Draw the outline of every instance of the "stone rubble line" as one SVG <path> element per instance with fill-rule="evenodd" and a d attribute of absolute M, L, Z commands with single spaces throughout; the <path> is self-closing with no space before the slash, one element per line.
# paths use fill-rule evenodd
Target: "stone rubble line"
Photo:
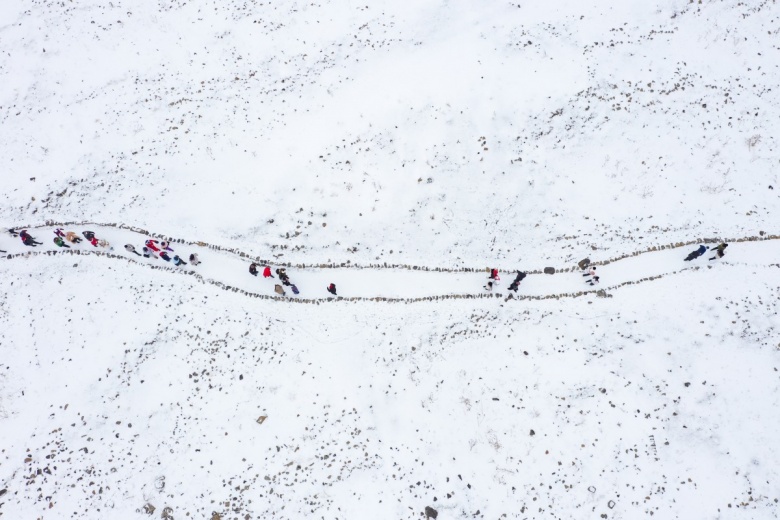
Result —
<path fill-rule="evenodd" d="M 97 250 L 68 250 L 31 251 L 5 255 L 7 259 L 45 255 L 69 254 L 74 255 L 94 255 L 123 260 L 150 267 L 193 276 L 205 284 L 210 284 L 225 290 L 256 298 L 318 305 L 324 302 L 340 301 L 359 302 L 366 301 L 398 303 L 412 303 L 456 299 L 469 299 L 502 298 L 502 293 L 491 293 L 440 295 L 410 298 L 376 297 L 352 297 L 294 298 L 256 293 L 228 285 L 216 280 L 205 278 L 195 271 L 165 266 L 156 266 L 139 262 L 134 259 Z M 253 257 L 236 249 L 227 248 L 202 242 L 194 242 L 154 234 L 140 228 L 119 224 L 103 224 L 92 222 L 59 222 L 46 221 L 45 225 L 57 227 L 78 226 L 96 226 L 111 227 L 128 230 L 169 242 L 197 246 L 234 254 L 259 263 L 299 269 L 316 268 L 399 269 L 444 272 L 489 272 L 491 268 L 448 268 L 420 266 L 413 266 L 406 264 L 370 264 L 366 266 L 348 263 L 334 264 L 297 264 L 265 260 L 258 257 Z M 751 241 L 778 240 L 780 235 L 768 235 L 762 232 L 760 236 L 729 239 L 711 238 L 651 247 L 643 251 L 630 253 L 606 260 L 589 264 L 592 265 L 606 265 L 627 258 L 655 251 L 678 248 L 703 243 L 735 243 Z M 667 275 L 655 275 L 599 289 L 588 290 L 539 296 L 509 294 L 504 300 L 541 300 L 571 298 L 593 294 L 599 297 L 611 297 L 606 291 L 662 278 Z M 579 271 L 579 267 L 556 269 L 556 273 Z M 35 229 L 39 226 L 16 226 L 12 229 Z M 543 270 L 524 271 L 529 274 L 543 274 Z M 691 266 L 682 270 L 701 270 L 700 266 Z M 780 264 L 770 264 L 770 266 L 780 267 Z"/>
<path fill-rule="evenodd" d="M 62 222 L 46 221 L 44 226 L 50 227 L 93 226 L 111 227 L 128 230 L 169 242 L 209 248 L 210 249 L 233 254 L 259 264 L 275 265 L 283 267 L 300 269 L 313 268 L 325 269 L 330 268 L 375 269 L 399 269 L 442 272 L 489 272 L 492 267 L 480 268 L 463 267 L 457 268 L 418 266 L 406 264 L 371 264 L 365 265 L 355 264 L 350 262 L 318 264 L 295 264 L 288 262 L 283 262 L 256 257 L 234 248 L 228 248 L 200 241 L 192 241 L 159 235 L 137 227 L 122 224 L 89 222 Z M 760 236 L 728 239 L 712 238 L 672 243 L 666 245 L 654 246 L 638 252 L 628 253 L 611 259 L 590 263 L 596 266 L 609 264 L 626 258 L 660 250 L 671 249 L 698 244 L 743 242 L 750 241 L 775 240 L 780 239 L 780 235 L 768 235 L 761 230 Z M 556 273 L 578 271 L 579 267 L 575 267 L 556 269 Z M 43 226 L 39 225 L 16 226 L 12 229 L 35 229 Z M 543 269 L 524 271 L 528 274 L 543 274 Z M 491 266 L 505 272 L 514 272 L 514 269 L 502 269 L 496 266 Z"/>

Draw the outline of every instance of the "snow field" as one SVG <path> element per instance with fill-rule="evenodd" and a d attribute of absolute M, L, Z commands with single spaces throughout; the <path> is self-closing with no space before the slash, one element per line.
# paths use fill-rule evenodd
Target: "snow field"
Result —
<path fill-rule="evenodd" d="M 780 6 L 773 0 L 618 2 L 584 1 L 477 3 L 460 0 L 368 3 L 218 0 L 32 2 L 0 1 L 0 218 L 4 227 L 29 222 L 43 247 L 0 263 L 0 518 L 177 519 L 423 518 L 428 506 L 447 518 L 762 519 L 778 518 L 778 240 L 732 243 L 723 261 L 681 261 L 696 246 L 646 253 L 599 266 L 603 292 L 571 297 L 586 288 L 578 272 L 528 276 L 517 294 L 547 300 L 480 298 L 485 275 L 389 269 L 287 269 L 307 303 L 250 297 L 273 294 L 273 282 L 248 276 L 248 258 L 209 249 L 198 250 L 204 264 L 174 274 L 121 249 L 146 238 L 123 229 L 94 227 L 119 257 L 54 254 L 48 222 L 112 222 L 219 245 L 286 264 L 401 264 L 453 269 L 499 267 L 503 295 L 515 269 L 569 268 L 586 256 L 598 262 L 673 243 L 778 234 L 777 94 Z M 0 234 L 0 249 L 23 254 L 22 242 Z M 330 281 L 346 299 L 325 300 Z M 395 301 L 347 301 L 348 297 L 399 299 Z M 414 302 L 432 296 L 472 298 Z"/>
<path fill-rule="evenodd" d="M 6 202 L 0 209 L 4 221 L 84 220 L 129 222 L 168 235 L 194 236 L 211 243 L 234 242 L 242 251 L 260 245 L 296 264 L 319 260 L 464 265 L 523 261 L 535 265 L 568 262 L 597 247 L 606 257 L 697 236 L 744 236 L 773 229 L 778 189 L 775 87 L 778 19 L 776 3 L 731 1 L 702 4 L 674 0 L 646 3 L 567 2 L 551 9 L 546 4 L 520 2 L 478 7 L 465 2 L 379 3 L 357 6 L 327 1 L 313 6 L 281 1 L 246 7 L 242 2 L 206 1 L 171 4 L 81 2 L 79 6 L 10 2 L 4 9 L 2 73 L 7 88 L 0 92 L 0 133 Z"/>
<path fill-rule="evenodd" d="M 755 279 L 771 280 L 777 268 L 721 269 L 688 272 L 623 289 L 609 299 L 517 302 L 455 300 L 411 305 L 338 303 L 302 313 L 299 306 L 250 299 L 154 271 L 100 257 L 56 257 L 4 262 L 2 320 L 4 447 L 2 511 L 11 518 L 114 515 L 131 518 L 148 503 L 175 516 L 278 517 L 354 518 L 369 511 L 378 518 L 416 517 L 429 504 L 444 518 L 476 517 L 576 517 L 593 515 L 729 518 L 771 517 L 776 511 L 777 450 L 772 446 L 779 409 L 764 397 L 777 394 L 777 287 Z M 681 296 L 680 285 L 694 289 Z"/>

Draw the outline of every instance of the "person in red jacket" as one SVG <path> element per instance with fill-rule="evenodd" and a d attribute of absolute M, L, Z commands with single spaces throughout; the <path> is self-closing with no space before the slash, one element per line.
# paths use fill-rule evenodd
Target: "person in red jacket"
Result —
<path fill-rule="evenodd" d="M 271 269 L 269 266 L 265 266 L 263 270 L 263 277 L 266 278 L 274 278 L 272 274 L 271 273 Z"/>
<path fill-rule="evenodd" d="M 336 287 L 337 286 L 333 283 L 332 283 L 327 286 L 327 291 L 335 296 L 337 296 Z"/>
<path fill-rule="evenodd" d="M 146 239 L 145 245 L 150 249 L 155 252 L 159 252 L 160 250 L 159 246 L 157 244 L 159 243 L 155 240 L 151 239 L 147 240 Z"/>

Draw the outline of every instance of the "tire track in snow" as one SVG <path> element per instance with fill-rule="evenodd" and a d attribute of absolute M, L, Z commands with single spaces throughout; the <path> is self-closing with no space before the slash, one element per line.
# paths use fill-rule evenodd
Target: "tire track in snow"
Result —
<path fill-rule="evenodd" d="M 151 234 L 144 230 L 120 224 L 72 223 L 50 223 L 45 226 L 14 227 L 27 230 L 44 244 L 34 249 L 25 247 L 19 239 L 6 234 L 0 242 L 0 249 L 8 250 L 7 259 L 29 258 L 43 255 L 100 256 L 192 276 L 202 283 L 255 298 L 313 304 L 335 301 L 409 303 L 450 299 L 470 299 L 501 298 L 505 300 L 540 300 L 596 296 L 609 297 L 608 292 L 625 286 L 648 282 L 685 271 L 700 270 L 705 264 L 714 265 L 706 260 L 710 253 L 691 264 L 684 263 L 680 249 L 694 245 L 722 241 L 714 239 L 664 245 L 595 262 L 602 280 L 603 286 L 584 286 L 578 267 L 556 268 L 556 275 L 542 275 L 543 269 L 525 270 L 530 275 L 522 283 L 518 294 L 502 293 L 500 287 L 490 294 L 481 288 L 486 281 L 486 268 L 448 268 L 400 264 L 299 264 L 264 260 L 236 249 Z M 756 256 L 780 258 L 780 235 L 765 235 L 722 240 L 731 244 L 743 244 L 729 248 L 727 258 L 716 263 L 732 266 L 780 267 L 780 264 L 750 263 Z M 197 253 L 203 263 L 197 267 L 173 267 L 162 260 L 145 259 L 124 251 L 124 243 L 134 243 L 137 247 L 149 236 L 170 242 L 180 254 L 182 245 L 187 249 L 181 256 L 186 259 L 192 251 Z M 72 249 L 60 249 L 42 237 L 44 233 L 52 233 L 56 226 L 79 231 L 88 228 L 113 244 L 112 251 L 97 249 L 84 242 Z M 301 295 L 278 296 L 272 291 L 277 280 L 259 280 L 247 273 L 247 266 L 252 262 L 291 269 L 290 276 L 301 289 Z M 324 286 L 335 279 L 338 287 L 345 288 L 350 295 L 334 297 L 325 292 Z M 323 296 L 305 297 L 312 287 Z M 513 274 L 506 274 L 507 278 L 501 285 L 508 285 Z"/>

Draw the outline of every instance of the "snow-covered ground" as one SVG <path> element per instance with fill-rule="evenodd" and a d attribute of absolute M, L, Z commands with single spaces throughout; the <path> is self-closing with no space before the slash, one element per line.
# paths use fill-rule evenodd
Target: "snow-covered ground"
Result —
<path fill-rule="evenodd" d="M 0 219 L 14 223 L 78 220 L 128 223 L 167 234 L 281 253 L 288 261 L 369 261 L 467 265 L 524 260 L 535 264 L 573 259 L 594 246 L 610 256 L 696 236 L 744 236 L 773 230 L 780 189 L 777 136 L 780 9 L 774 1 L 723 2 L 563 0 L 552 5 L 543 2 L 391 1 L 357 4 L 350 2 L 127 1 L 29 2 L 7 0 L 0 7 L 0 138 L 4 196 Z"/>
<path fill-rule="evenodd" d="M 778 268 L 718 266 L 623 288 L 612 298 L 531 301 L 457 300 L 405 304 L 341 302 L 311 307 L 253 299 L 157 271 L 96 256 L 76 258 L 58 256 L 3 262 L 2 340 L 3 512 L 8 518 L 142 517 L 144 505 L 172 509 L 174 517 L 271 518 L 410 518 L 433 506 L 442 518 L 544 518 L 636 518 L 654 513 L 659 518 L 774 518 L 778 511 L 778 423 L 777 303 L 780 289 L 756 280 L 777 280 Z"/>
<path fill-rule="evenodd" d="M 0 232 L 0 333 L 0 519 L 204 518 L 214 520 L 276 518 L 483 518 L 777 518 L 780 514 L 780 387 L 778 173 L 780 7 L 774 0 L 485 2 L 427 0 L 370 2 L 79 0 L 72 2 L 5 0 L 0 4 L 0 210 L 3 228 L 26 226 L 44 245 L 33 249 Z M 178 268 L 124 251 L 149 237 L 138 229 L 189 241 L 172 244 L 177 254 L 198 252 L 203 264 Z M 55 222 L 112 223 L 65 226 L 78 232 L 91 228 L 115 248 L 110 251 L 82 244 L 67 252 L 52 243 Z M 286 266 L 301 295 L 272 298 L 274 282 L 247 273 L 252 258 Z M 733 240 L 724 259 L 682 261 L 694 243 Z M 585 256 L 597 263 L 603 283 L 590 288 L 574 267 Z M 500 267 L 503 279 L 490 298 L 482 289 L 485 267 Z M 531 272 L 511 300 L 506 289 L 516 269 Z M 335 281 L 340 298 L 331 300 L 324 286 Z"/>

